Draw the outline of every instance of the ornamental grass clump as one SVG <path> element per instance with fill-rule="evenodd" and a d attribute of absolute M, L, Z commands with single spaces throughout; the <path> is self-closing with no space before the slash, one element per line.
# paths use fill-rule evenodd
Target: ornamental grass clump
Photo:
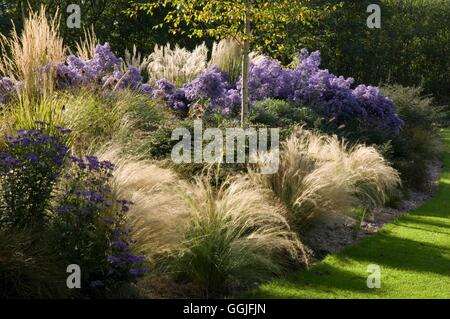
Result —
<path fill-rule="evenodd" d="M 150 162 L 121 154 L 121 149 L 112 146 L 99 157 L 113 159 L 116 166 L 112 183 L 113 188 L 117 196 L 131 200 L 134 204 L 130 208 L 126 218 L 133 230 L 131 236 L 136 242 L 137 248 L 146 255 L 150 262 L 154 263 L 162 256 L 169 254 L 178 248 L 182 232 L 180 228 L 184 227 L 186 215 L 182 200 L 172 191 L 178 182 L 176 175 L 169 170 L 161 168 Z"/>
<path fill-rule="evenodd" d="M 29 16 L 25 19 L 23 30 L 20 35 L 14 27 L 10 38 L 0 34 L 0 49 L 3 53 L 0 59 L 0 76 L 8 76 L 17 80 L 21 81 L 21 89 L 29 98 L 44 95 L 53 92 L 56 72 L 55 65 L 65 60 L 66 49 L 59 34 L 59 26 L 60 16 L 58 10 L 51 19 L 47 19 L 47 9 L 42 5 L 40 11 L 36 12 L 30 12 Z"/>
<path fill-rule="evenodd" d="M 36 232 L 30 229 L 20 229 L 8 230 L 0 229 L 0 275 L 0 298 L 5 299 L 40 299 L 63 298 L 71 297 L 74 292 L 67 289 L 65 268 L 68 267 L 62 261 L 57 258 L 57 253 L 54 243 L 49 243 L 44 240 L 48 240 L 42 232 Z"/>
<path fill-rule="evenodd" d="M 173 49 L 169 43 L 165 46 L 155 46 L 154 52 L 149 55 L 148 73 L 150 78 L 150 84 L 155 85 L 158 80 L 164 79 L 176 84 L 177 87 L 181 87 L 182 85 L 195 79 L 200 74 L 206 70 L 208 63 L 208 50 L 205 44 L 197 46 L 192 52 L 184 48 L 180 48 L 177 44 Z"/>
<path fill-rule="evenodd" d="M 235 83 L 241 74 L 242 68 L 242 48 L 238 41 L 231 38 L 222 40 L 218 43 L 214 42 L 212 50 L 211 55 L 210 65 L 218 67 L 221 71 L 227 73 L 229 77 L 230 83 Z"/>
<path fill-rule="evenodd" d="M 20 94 L 15 101 L 10 103 L 3 114 L 4 120 L 4 127 L 11 132 L 18 128 L 23 129 L 31 129 L 36 127 L 36 121 L 51 123 L 53 125 L 47 125 L 47 129 L 52 133 L 59 133 L 55 126 L 61 127 L 65 126 L 63 114 L 65 106 L 65 99 L 64 99 L 57 95 L 53 96 L 47 96 L 36 99 L 29 99 L 25 94 Z"/>
<path fill-rule="evenodd" d="M 76 42 L 76 48 L 77 56 L 86 61 L 94 58 L 94 55 L 95 49 L 98 44 L 98 40 L 94 30 L 94 27 L 92 25 L 91 29 L 84 29 L 83 32 L 83 38 L 79 40 L 81 41 Z"/>
<path fill-rule="evenodd" d="M 273 203 L 265 192 L 254 186 L 250 179 L 243 177 L 229 178 L 217 189 L 212 186 L 207 178 L 198 177 L 193 184 L 185 184 L 180 186 L 177 191 L 183 199 L 189 216 L 178 254 L 174 257 L 172 268 L 179 279 L 192 281 L 208 296 L 224 294 L 235 288 L 247 287 L 255 282 L 263 280 L 269 276 L 280 274 L 288 260 L 299 263 L 302 258 L 306 258 L 302 246 L 295 233 L 292 232 L 285 217 L 285 212 L 279 204 Z"/>
<path fill-rule="evenodd" d="M 298 127 L 293 133 L 282 145 L 280 164 L 279 170 L 276 174 L 263 176 L 254 176 L 271 190 L 285 204 L 289 211 L 294 224 L 300 227 L 319 217 L 335 213 L 350 214 L 353 208 L 372 208 L 382 204 L 387 200 L 389 193 L 395 189 L 400 183 L 399 175 L 383 158 L 374 148 L 361 145 L 351 147 L 334 136 L 326 136 Z"/>
<path fill-rule="evenodd" d="M 92 153 L 96 153 L 107 144 L 119 144 L 132 154 L 139 154 L 143 156 L 152 153 L 152 143 L 163 143 L 153 138 L 160 128 L 170 122 L 174 116 L 166 107 L 147 97 L 131 90 L 118 91 L 108 94 L 97 94 L 88 90 L 80 90 L 77 95 L 67 94 L 60 98 L 64 102 L 65 108 L 63 119 L 67 126 L 73 128 L 71 136 L 73 140 L 73 148 L 80 154 L 85 154 L 88 149 Z M 171 131 L 168 135 L 170 140 Z"/>
<path fill-rule="evenodd" d="M 243 177 L 226 179 L 219 188 L 210 185 L 210 178 L 196 178 L 193 183 L 181 181 L 169 170 L 160 168 L 149 162 L 128 158 L 116 160 L 117 166 L 114 175 L 114 189 L 122 197 L 130 198 L 133 202 L 127 217 L 133 229 L 132 236 L 140 250 L 145 254 L 156 271 L 162 271 L 178 282 L 193 284 L 205 295 L 210 296 L 226 294 L 234 288 L 247 286 L 268 276 L 280 273 L 285 265 L 290 263 L 305 264 L 305 255 L 302 246 L 295 233 L 291 231 L 285 216 L 285 212 L 281 205 L 274 201 L 269 192 L 257 187 L 247 178 Z M 106 153 L 102 158 L 117 158 L 117 149 Z"/>

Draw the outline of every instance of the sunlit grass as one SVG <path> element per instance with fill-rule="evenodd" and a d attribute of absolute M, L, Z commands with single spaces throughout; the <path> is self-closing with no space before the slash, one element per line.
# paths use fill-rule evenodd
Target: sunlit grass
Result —
<path fill-rule="evenodd" d="M 388 225 L 375 235 L 337 254 L 329 256 L 319 263 L 313 266 L 307 271 L 300 272 L 285 278 L 273 281 L 263 285 L 258 289 L 247 294 L 246 297 L 269 298 L 450 298 L 450 157 L 450 129 L 446 129 L 444 135 L 447 149 L 444 158 L 445 169 L 440 180 L 440 189 L 433 199 L 427 202 L 423 206 L 399 219 L 392 224 Z M 367 289 L 367 268 L 368 264 L 378 264 L 381 268 L 381 289 Z"/>

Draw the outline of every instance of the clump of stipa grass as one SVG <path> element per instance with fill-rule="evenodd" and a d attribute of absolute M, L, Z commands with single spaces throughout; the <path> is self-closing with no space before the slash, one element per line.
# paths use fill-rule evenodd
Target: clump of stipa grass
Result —
<path fill-rule="evenodd" d="M 153 163 L 121 155 L 118 149 L 106 152 L 100 157 L 115 161 L 114 188 L 120 198 L 130 198 L 134 203 L 128 213 L 128 219 L 133 230 L 132 236 L 137 242 L 137 246 L 148 258 L 157 270 L 169 275 L 172 280 L 179 280 L 191 284 L 208 296 L 224 294 L 237 287 L 245 287 L 270 276 L 281 273 L 288 260 L 300 263 L 302 257 L 306 258 L 302 246 L 295 233 L 290 229 L 283 206 L 271 200 L 267 191 L 256 187 L 248 177 L 229 178 L 218 188 L 211 185 L 209 177 L 198 177 L 192 183 L 180 180 L 169 170 L 160 168 Z"/>
<path fill-rule="evenodd" d="M 303 248 L 295 233 L 292 232 L 284 215 L 283 207 L 271 202 L 263 190 L 254 186 L 253 182 L 247 177 L 240 176 L 228 179 L 217 189 L 211 186 L 208 178 L 198 177 L 193 184 L 184 184 L 178 188 L 178 192 L 188 206 L 189 219 L 180 251 L 174 260 L 173 269 L 180 278 L 187 279 L 196 284 L 208 296 L 213 296 L 219 293 L 225 293 L 236 287 L 244 287 L 281 273 L 287 257 L 298 261 L 301 256 L 305 257 Z"/>
<path fill-rule="evenodd" d="M 291 218 L 297 227 L 301 227 L 316 218 L 335 213 L 350 214 L 354 208 L 372 208 L 384 204 L 391 192 L 400 185 L 400 179 L 398 174 L 373 147 L 368 147 L 363 145 L 349 146 L 335 136 L 326 136 L 300 127 L 295 129 L 291 136 L 282 144 L 279 169 L 277 173 L 272 175 L 254 176 L 267 187 L 283 202 L 291 213 Z"/>
<path fill-rule="evenodd" d="M 3 55 L 0 59 L 0 75 L 4 76 L 8 76 L 22 82 L 22 91 L 30 98 L 45 94 L 49 95 L 53 91 L 56 74 L 56 64 L 64 61 L 66 50 L 62 39 L 59 34 L 59 24 L 60 16 L 58 10 L 51 19 L 47 18 L 46 6 L 42 6 L 38 12 L 30 12 L 28 17 L 25 20 L 23 29 L 20 35 L 14 26 L 11 36 L 0 35 L 0 49 Z"/>
<path fill-rule="evenodd" d="M 141 160 L 131 156 L 124 155 L 119 147 L 111 147 L 102 153 L 101 158 L 110 160 L 115 163 L 115 168 L 113 182 L 113 188 L 118 198 L 127 198 L 134 203 L 127 214 L 130 225 L 133 231 L 132 236 L 137 242 L 137 246 L 148 258 L 152 262 L 178 249 L 182 236 L 180 228 L 184 227 L 187 216 L 183 202 L 173 190 L 179 181 L 170 170 L 161 168 L 149 161 Z"/>
<path fill-rule="evenodd" d="M 179 87 L 195 79 L 199 75 L 207 69 L 208 61 L 208 49 L 204 43 L 196 47 L 192 52 L 182 47 L 181 49 L 177 44 L 173 49 L 169 43 L 165 46 L 160 46 L 156 45 L 153 53 L 149 55 L 148 71 L 150 83 L 154 86 L 158 80 L 165 79 L 174 83 Z"/>

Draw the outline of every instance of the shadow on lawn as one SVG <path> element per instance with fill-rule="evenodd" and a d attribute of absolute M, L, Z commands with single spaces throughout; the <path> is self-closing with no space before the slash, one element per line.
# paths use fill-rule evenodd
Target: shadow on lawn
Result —
<path fill-rule="evenodd" d="M 380 233 L 364 241 L 357 245 L 345 250 L 334 257 L 339 261 L 344 262 L 358 262 L 370 264 L 377 264 L 391 268 L 407 270 L 417 272 L 427 272 L 450 276 L 450 260 L 443 255 L 450 255 L 450 247 L 443 246 L 427 242 L 395 237 L 385 233 Z"/>
<path fill-rule="evenodd" d="M 365 272 L 358 273 L 350 272 L 338 267 L 325 263 L 321 263 L 313 267 L 308 271 L 287 277 L 276 281 L 276 285 L 281 288 L 274 290 L 270 289 L 269 296 L 263 287 L 261 291 L 250 292 L 249 295 L 255 297 L 259 297 L 261 293 L 265 298 L 308 298 L 308 296 L 304 295 L 304 291 L 313 291 L 317 293 L 334 294 L 336 298 L 339 298 L 339 294 L 345 291 L 348 292 L 367 293 L 371 295 L 376 295 L 384 291 L 386 287 L 376 291 L 367 287 L 367 275 Z"/>

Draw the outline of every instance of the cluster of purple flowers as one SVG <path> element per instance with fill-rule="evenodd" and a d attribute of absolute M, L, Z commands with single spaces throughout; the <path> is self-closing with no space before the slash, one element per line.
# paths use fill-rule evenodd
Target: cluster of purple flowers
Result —
<path fill-rule="evenodd" d="M 298 64 L 292 67 L 285 68 L 276 60 L 265 58 L 257 63 L 251 64 L 249 75 L 249 92 L 251 103 L 271 98 L 287 100 L 298 105 L 309 107 L 328 119 L 333 120 L 338 125 L 345 124 L 356 121 L 381 129 L 390 134 L 397 134 L 404 124 L 396 113 L 394 103 L 389 98 L 382 96 L 376 87 L 361 85 L 353 89 L 354 79 L 335 76 L 327 70 L 320 68 L 321 58 L 319 50 L 311 53 L 303 49 L 298 56 Z M 214 66 L 204 72 L 192 81 L 179 88 L 165 79 L 158 80 L 155 87 L 143 82 L 143 78 L 138 69 L 131 67 L 125 73 L 117 70 L 122 61 L 113 54 L 108 43 L 104 45 L 98 45 L 95 50 L 93 59 L 86 61 L 72 55 L 68 58 L 67 63 L 58 65 L 58 77 L 63 85 L 86 85 L 101 84 L 103 88 L 118 89 L 130 88 L 165 100 L 168 106 L 183 113 L 187 113 L 192 106 L 200 104 L 203 108 L 230 115 L 240 107 L 242 79 L 238 79 L 237 83 L 229 83 L 227 75 Z"/>
<path fill-rule="evenodd" d="M 12 79 L 8 77 L 2 77 L 4 78 L 0 78 L 0 105 L 3 104 L 7 103 L 11 96 L 16 90 L 20 88 L 21 84 L 21 83 Z"/>
<path fill-rule="evenodd" d="M 292 68 L 283 68 L 278 61 L 267 58 L 256 64 L 251 65 L 249 77 L 249 86 L 250 98 L 252 102 L 269 98 L 283 99 L 299 105 L 310 107 L 326 118 L 335 120 L 338 125 L 356 121 L 360 121 L 374 127 L 381 129 L 390 134 L 397 134 L 404 124 L 396 113 L 393 101 L 381 95 L 379 89 L 375 87 L 361 85 L 352 90 L 354 79 L 350 78 L 338 77 L 332 74 L 328 70 L 320 69 L 321 60 L 319 50 L 309 54 L 307 50 L 302 50 L 298 57 L 298 65 Z M 242 86 L 240 79 L 237 84 L 238 89 Z"/>
<path fill-rule="evenodd" d="M 43 121 L 36 121 L 33 129 L 25 130 L 18 130 L 16 135 L 7 138 L 6 144 L 0 151 L 0 220 L 1 227 L 25 227 L 33 225 L 52 225 L 60 237 L 61 255 L 68 262 L 77 262 L 86 270 L 86 288 L 90 283 L 90 288 L 108 287 L 124 281 L 132 281 L 146 273 L 145 257 L 132 253 L 131 229 L 127 225 L 125 216 L 133 203 L 126 200 L 115 201 L 109 182 L 115 167 L 110 161 L 103 161 L 94 156 L 80 158 L 70 155 L 66 142 L 71 131 Z M 55 211 L 56 214 L 47 215 L 49 211 Z"/>
<path fill-rule="evenodd" d="M 60 63 L 57 68 L 58 83 L 60 87 L 70 86 L 85 85 L 96 83 L 101 80 L 101 76 L 116 69 L 120 65 L 122 61 L 113 54 L 108 43 L 101 45 L 97 45 L 94 52 L 94 56 L 91 60 L 84 61 L 80 58 L 73 55 L 70 55 L 67 59 L 66 63 Z"/>
<path fill-rule="evenodd" d="M 123 61 L 117 58 L 111 51 L 110 45 L 107 43 L 96 47 L 93 59 L 85 61 L 71 54 L 65 63 L 57 65 L 58 86 L 61 88 L 79 86 L 95 87 L 100 85 L 105 89 L 113 89 L 111 90 L 130 88 L 155 97 L 164 99 L 170 107 L 185 114 L 194 103 L 202 103 L 206 108 L 221 112 L 228 115 L 240 105 L 240 94 L 235 85 L 228 83 L 226 74 L 219 71 L 216 66 L 210 68 L 190 83 L 185 84 L 182 88 L 178 88 L 172 83 L 164 79 L 159 80 L 155 87 L 143 82 L 143 78 L 138 69 L 132 66 L 125 72 L 117 70 Z"/>
<path fill-rule="evenodd" d="M 189 108 L 189 102 L 183 89 L 177 89 L 175 85 L 169 81 L 165 80 L 166 79 L 162 79 L 156 82 L 156 87 L 152 91 L 153 97 L 159 99 L 165 99 L 169 107 L 176 110 L 185 113 Z"/>
<path fill-rule="evenodd" d="M 104 264 L 103 272 L 92 271 L 89 275 L 89 287 L 93 289 L 107 287 L 123 281 L 133 281 L 144 274 L 149 270 L 144 266 L 146 257 L 133 254 L 131 247 L 133 242 L 130 236 L 131 229 L 125 224 L 125 215 L 133 203 L 127 200 L 121 200 L 115 203 L 108 182 L 114 170 L 114 164 L 109 161 L 100 161 L 96 156 L 87 156 L 83 159 L 73 156 L 69 157 L 75 169 L 65 176 L 68 186 L 58 208 L 60 227 L 64 230 L 62 235 L 71 238 L 82 238 L 89 237 L 88 243 L 89 247 L 85 247 L 82 243 L 78 244 L 77 251 L 72 251 L 70 258 L 77 260 L 83 265 L 89 265 L 99 257 L 98 264 Z M 105 260 L 101 260 L 102 256 L 93 255 L 89 253 L 94 245 L 99 245 L 99 250 L 104 249 L 104 253 L 108 256 Z M 91 231 L 91 227 L 98 230 L 94 235 Z M 103 246 L 105 238 L 109 245 Z M 65 250 L 70 251 L 70 246 Z M 79 225 L 84 225 L 80 229 Z"/>
<path fill-rule="evenodd" d="M 333 119 L 337 125 L 345 124 L 358 121 L 380 129 L 390 134 L 397 134 L 403 125 L 403 121 L 397 116 L 393 101 L 381 95 L 378 88 L 370 86 L 361 85 L 352 90 L 354 79 L 335 76 L 327 70 L 320 69 L 321 59 L 319 50 L 309 54 L 308 50 L 302 50 L 298 57 L 298 63 L 295 67 L 285 68 L 277 61 L 266 57 L 256 64 L 251 64 L 249 74 L 249 92 L 251 104 L 252 103 L 270 98 L 287 100 L 298 105 L 309 107 L 328 119 Z M 186 84 L 181 89 L 176 89 L 175 85 L 165 80 L 158 81 L 158 88 L 152 92 L 155 97 L 164 97 L 170 107 L 177 110 L 186 111 L 193 105 L 200 102 L 207 108 L 228 115 L 239 108 L 241 97 L 242 79 L 238 80 L 236 84 L 230 84 L 227 80 L 227 75 L 215 67 L 211 67 L 191 82 Z"/>
<path fill-rule="evenodd" d="M 26 167 L 30 163 L 35 166 L 51 168 L 49 166 L 62 167 L 66 156 L 68 152 L 68 148 L 61 137 L 70 133 L 70 130 L 66 130 L 56 126 L 56 128 L 60 135 L 47 134 L 46 129 L 50 128 L 50 123 L 36 120 L 35 124 L 42 127 L 28 130 L 17 130 L 17 136 L 11 136 L 7 138 L 6 152 L 0 152 L 0 171 L 4 173 L 9 172 L 15 168 L 23 169 L 24 164 Z"/>
<path fill-rule="evenodd" d="M 135 67 L 130 67 L 125 73 L 118 71 L 113 72 L 113 74 L 108 76 L 104 76 L 102 80 L 104 88 L 117 89 L 121 89 L 130 88 L 134 90 L 137 90 L 143 93 L 152 93 L 153 89 L 150 85 L 142 82 L 143 78 L 141 75 L 139 70 Z"/>
<path fill-rule="evenodd" d="M 71 54 L 65 63 L 60 63 L 57 67 L 57 83 L 59 88 L 83 86 L 94 88 L 100 85 L 105 89 L 122 89 L 129 88 L 140 91 L 143 93 L 152 93 L 152 89 L 149 84 L 145 84 L 139 70 L 135 67 L 130 67 L 124 72 L 118 70 L 123 63 L 122 59 L 116 57 L 112 51 L 109 44 L 105 43 L 104 45 L 97 45 L 95 49 L 93 59 L 85 61 L 82 59 Z"/>
<path fill-rule="evenodd" d="M 25 130 L 18 130 L 16 135 L 8 137 L 5 144 L 0 152 L 0 180 L 2 184 L 0 188 L 0 216 L 3 224 L 9 227 L 20 227 L 32 225 L 43 225 L 47 219 L 46 211 L 50 204 L 50 200 L 53 188 L 58 179 L 69 150 L 65 144 L 65 136 L 69 132 L 61 128 L 55 128 L 48 123 L 39 121 L 35 123 L 36 128 Z"/>
<path fill-rule="evenodd" d="M 107 259 L 109 264 L 109 268 L 107 274 L 108 277 L 113 277 L 120 278 L 123 280 L 129 280 L 133 281 L 147 273 L 148 269 L 145 265 L 145 256 L 141 255 L 136 255 L 131 252 L 130 246 L 133 242 L 130 238 L 131 228 L 127 228 L 125 229 L 116 229 L 113 231 L 113 235 L 111 243 L 112 247 L 112 254 Z M 133 203 L 128 201 L 122 201 L 122 212 L 125 214 Z"/>
<path fill-rule="evenodd" d="M 153 95 L 156 99 L 161 97 L 165 99 L 169 107 L 179 111 L 186 112 L 193 105 L 199 103 L 207 109 L 219 112 L 225 115 L 231 114 L 240 104 L 240 94 L 234 85 L 229 83 L 227 79 L 228 77 L 226 73 L 220 71 L 217 67 L 213 66 L 204 72 L 191 82 L 186 84 L 182 88 L 177 89 L 174 84 L 164 79 L 157 82 L 157 88 L 153 91 Z"/>

